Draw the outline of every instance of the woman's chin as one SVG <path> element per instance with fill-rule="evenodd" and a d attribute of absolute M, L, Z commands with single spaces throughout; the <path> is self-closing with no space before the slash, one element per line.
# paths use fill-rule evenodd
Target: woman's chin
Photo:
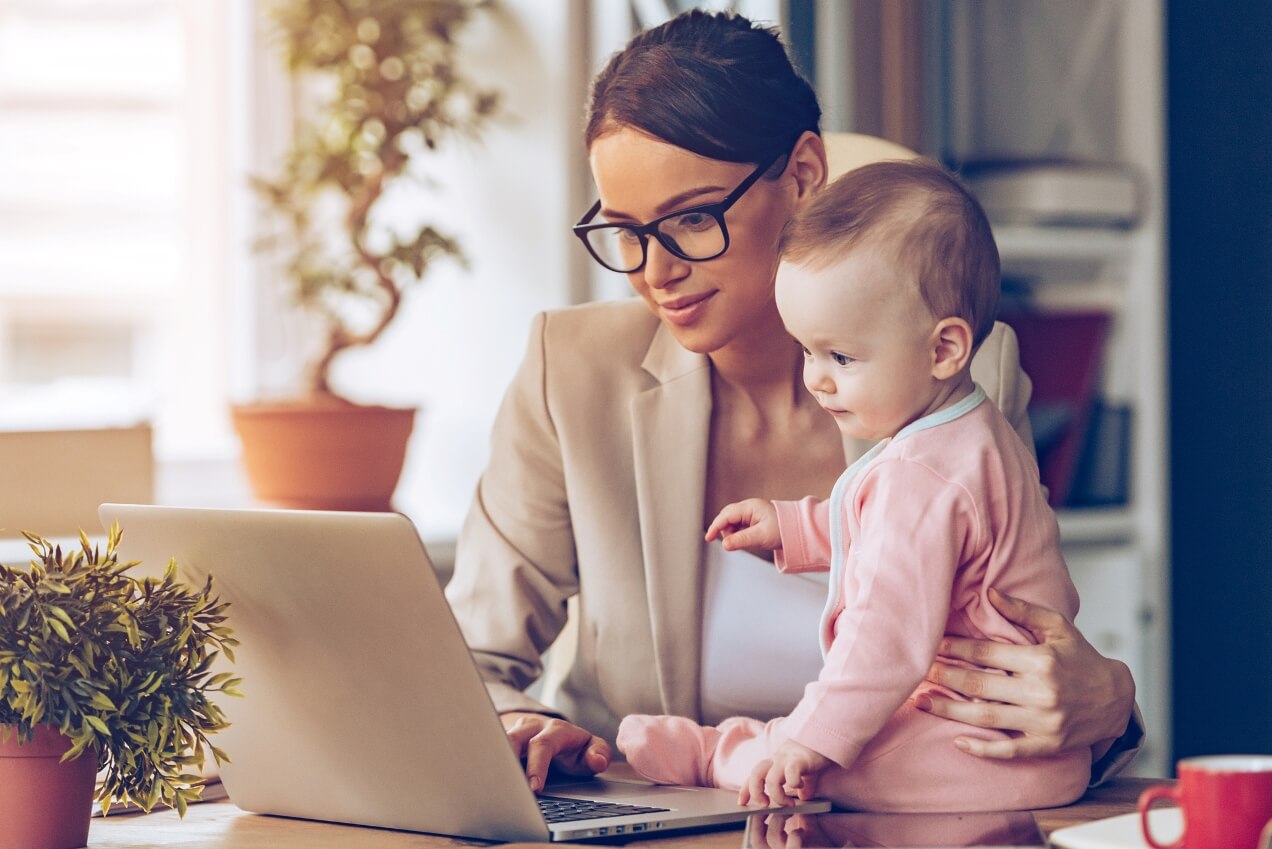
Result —
<path fill-rule="evenodd" d="M 663 320 L 663 325 L 683 348 L 695 354 L 708 355 L 722 348 L 723 340 L 720 334 L 715 332 L 705 323 L 698 323 L 686 326 L 676 324 Z"/>

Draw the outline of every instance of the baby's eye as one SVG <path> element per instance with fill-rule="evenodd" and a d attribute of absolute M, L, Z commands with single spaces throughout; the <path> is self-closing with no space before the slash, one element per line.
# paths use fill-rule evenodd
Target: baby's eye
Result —
<path fill-rule="evenodd" d="M 811 351 L 804 345 L 800 344 L 799 346 L 804 356 L 807 358 L 812 356 Z"/>
<path fill-rule="evenodd" d="M 845 366 L 852 362 L 853 358 L 837 352 L 831 352 L 831 356 L 835 363 L 841 366 Z"/>

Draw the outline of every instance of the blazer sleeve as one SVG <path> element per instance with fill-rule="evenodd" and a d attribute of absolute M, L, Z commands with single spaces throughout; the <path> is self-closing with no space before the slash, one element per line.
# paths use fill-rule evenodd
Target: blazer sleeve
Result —
<path fill-rule="evenodd" d="M 1108 741 L 1093 748 L 1093 761 L 1090 787 L 1097 787 L 1109 781 L 1127 767 L 1142 747 L 1146 736 L 1144 721 L 1138 704 L 1134 704 L 1126 730 L 1109 745 Z"/>
<path fill-rule="evenodd" d="M 1011 327 L 1001 322 L 996 322 L 991 332 L 974 355 L 971 367 L 972 376 L 1004 415 L 1032 454 L 1035 448 L 1027 410 L 1032 390 L 1031 381 L 1021 368 L 1017 336 Z"/>
<path fill-rule="evenodd" d="M 545 315 L 538 315 L 532 325 L 528 350 L 503 400 L 492 429 L 490 459 L 478 483 L 476 495 L 458 538 L 454 574 L 445 592 L 497 710 L 560 714 L 521 692 L 543 673 L 541 657 L 567 622 L 567 599 L 578 590 L 578 577 L 569 506 L 566 495 L 562 455 L 546 397 Z"/>

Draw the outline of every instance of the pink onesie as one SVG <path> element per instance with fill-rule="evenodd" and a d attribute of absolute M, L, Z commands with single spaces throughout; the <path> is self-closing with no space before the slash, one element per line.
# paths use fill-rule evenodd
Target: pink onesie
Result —
<path fill-rule="evenodd" d="M 818 777 L 818 794 L 846 807 L 865 810 L 948 811 L 1024 809 L 1066 804 L 1082 795 L 1091 777 L 1089 749 L 1048 757 L 991 761 L 964 753 L 952 745 L 956 735 L 998 740 L 1008 735 L 933 716 L 914 707 L 914 696 L 933 691 L 962 698 L 925 679 L 944 634 L 1024 644 L 1037 640 L 999 615 L 986 598 L 988 587 L 1056 610 L 1073 619 L 1079 603 L 1059 548 L 1057 523 L 1040 487 L 1036 462 L 1004 417 L 979 387 L 957 404 L 916 421 L 857 461 L 840 477 L 828 501 L 776 502 L 782 543 L 777 568 L 787 572 L 831 569 L 829 596 L 820 629 L 824 664 L 790 715 L 765 723 L 741 716 L 708 728 L 681 717 L 628 716 L 621 724 L 617 743 L 634 768 L 649 779 L 669 783 L 739 788 L 756 764 L 790 738 L 828 757 L 838 765 Z"/>

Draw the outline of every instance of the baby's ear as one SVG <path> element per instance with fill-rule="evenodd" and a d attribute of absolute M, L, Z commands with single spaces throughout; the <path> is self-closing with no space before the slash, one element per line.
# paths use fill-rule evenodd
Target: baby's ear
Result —
<path fill-rule="evenodd" d="M 972 356 L 974 335 L 967 321 L 961 318 L 951 317 L 940 320 L 933 330 L 931 338 L 932 350 L 932 376 L 940 381 L 950 379 L 966 368 Z"/>

